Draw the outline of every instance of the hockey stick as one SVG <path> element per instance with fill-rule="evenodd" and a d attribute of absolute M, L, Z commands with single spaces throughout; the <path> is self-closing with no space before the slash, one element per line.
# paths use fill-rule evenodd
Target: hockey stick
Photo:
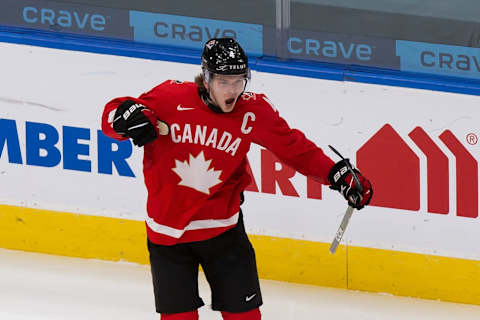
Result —
<path fill-rule="evenodd" d="M 334 239 L 332 242 L 329 250 L 331 254 L 335 254 L 338 246 L 342 238 L 353 212 L 354 208 L 349 205 L 345 213 L 341 223 L 338 229 Z M 358 179 L 358 178 L 350 165 L 348 161 L 346 161 L 346 165 L 357 185 L 360 192 L 362 192 L 363 188 Z M 329 145 L 330 149 L 335 153 L 343 160 L 345 160 L 341 154 L 333 147 Z"/>
<path fill-rule="evenodd" d="M 340 242 L 342 238 L 350 219 L 353 213 L 354 208 L 350 206 L 348 206 L 341 223 L 338 229 L 334 239 L 332 242 L 329 250 L 331 254 L 335 254 L 335 253 Z"/>

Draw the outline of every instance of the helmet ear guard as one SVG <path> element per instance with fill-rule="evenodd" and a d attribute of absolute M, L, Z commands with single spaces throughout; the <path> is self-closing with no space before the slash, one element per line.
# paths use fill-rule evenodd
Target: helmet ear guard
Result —
<path fill-rule="evenodd" d="M 208 84 L 213 78 L 213 74 L 206 68 L 202 66 L 202 71 L 204 78 L 204 79 Z"/>

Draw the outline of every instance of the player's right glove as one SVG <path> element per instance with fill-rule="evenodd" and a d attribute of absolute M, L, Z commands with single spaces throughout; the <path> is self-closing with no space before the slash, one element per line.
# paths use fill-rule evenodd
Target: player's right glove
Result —
<path fill-rule="evenodd" d="M 353 176 L 348 168 L 349 164 L 349 159 L 345 159 L 338 162 L 333 166 L 328 175 L 328 179 L 331 185 L 330 188 L 338 191 L 342 194 L 351 206 L 359 210 L 370 203 L 373 193 L 371 182 L 363 176 L 357 169 L 353 169 L 361 185 L 361 189 L 357 184 Z"/>
<path fill-rule="evenodd" d="M 157 132 L 149 117 L 153 117 L 153 112 L 143 105 L 131 100 L 127 100 L 118 106 L 115 113 L 113 123 L 113 128 L 115 132 L 125 137 L 131 138 L 135 145 L 141 147 L 157 138 Z"/>

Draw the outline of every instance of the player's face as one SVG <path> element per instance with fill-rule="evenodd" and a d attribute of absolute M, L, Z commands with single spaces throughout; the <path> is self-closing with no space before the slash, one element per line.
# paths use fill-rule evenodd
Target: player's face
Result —
<path fill-rule="evenodd" d="M 236 102 L 239 96 L 245 88 L 246 80 L 244 75 L 222 75 L 216 74 L 210 82 L 210 97 L 215 104 L 218 105 L 221 110 L 226 113 L 233 111 Z"/>

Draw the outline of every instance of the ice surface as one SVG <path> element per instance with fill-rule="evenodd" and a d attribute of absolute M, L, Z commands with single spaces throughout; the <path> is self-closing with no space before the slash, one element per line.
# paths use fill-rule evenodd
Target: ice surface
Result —
<path fill-rule="evenodd" d="M 141 320 L 159 319 L 154 309 L 150 272 L 148 266 L 127 263 L 80 259 L 0 249 L 0 320 L 34 320 L 113 319 L 117 320 L 130 319 Z M 480 319 L 480 306 L 457 304 L 387 295 L 302 285 L 263 280 L 261 282 L 264 299 L 262 309 L 263 319 L 288 320 L 319 319 L 354 320 L 421 320 Z M 208 305 L 200 309 L 200 320 L 221 320 L 220 314 L 211 310 L 208 306 L 210 293 L 205 279 L 201 277 L 200 286 L 201 296 Z"/>

